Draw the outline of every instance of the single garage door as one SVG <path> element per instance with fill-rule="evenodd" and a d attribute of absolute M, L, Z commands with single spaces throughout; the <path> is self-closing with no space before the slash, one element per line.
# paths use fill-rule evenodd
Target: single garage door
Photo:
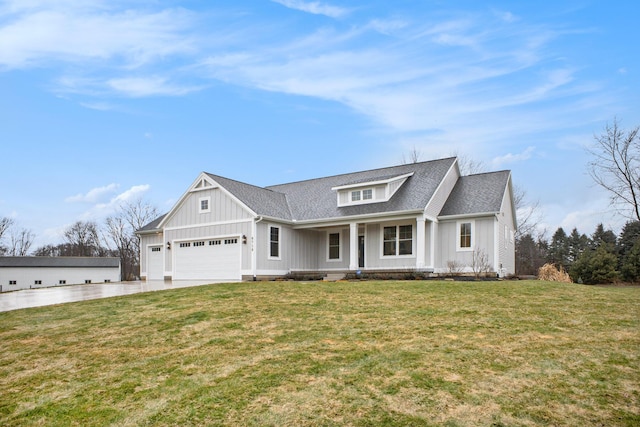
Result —
<path fill-rule="evenodd" d="M 147 280 L 164 280 L 163 263 L 163 259 L 162 246 L 149 246 L 147 250 Z"/>
<path fill-rule="evenodd" d="M 226 238 L 179 242 L 174 245 L 175 249 L 174 280 L 241 280 L 241 245 L 238 238 Z"/>

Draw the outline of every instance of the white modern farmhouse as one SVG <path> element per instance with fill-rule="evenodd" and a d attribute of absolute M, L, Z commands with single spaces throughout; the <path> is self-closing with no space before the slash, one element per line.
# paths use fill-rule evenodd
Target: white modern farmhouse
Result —
<path fill-rule="evenodd" d="M 208 173 L 201 173 L 169 212 L 137 231 L 141 239 L 141 276 L 149 280 L 250 280 L 308 274 L 392 272 L 418 272 L 440 274 L 455 272 L 476 272 L 480 262 L 491 275 L 513 275 L 515 266 L 514 236 L 516 225 L 511 174 L 508 170 L 461 177 L 457 157 L 352 173 L 262 188 Z"/>

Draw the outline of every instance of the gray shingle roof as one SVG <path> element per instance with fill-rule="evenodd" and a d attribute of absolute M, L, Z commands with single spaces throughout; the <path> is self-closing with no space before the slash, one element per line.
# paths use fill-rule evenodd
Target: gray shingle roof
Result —
<path fill-rule="evenodd" d="M 287 202 L 285 194 L 230 179 L 212 174 L 206 173 L 225 189 L 231 193 L 257 214 L 277 218 L 288 220 L 293 219 Z"/>
<path fill-rule="evenodd" d="M 440 216 L 462 215 L 470 214 L 499 212 L 500 210 L 510 174 L 508 170 L 495 172 L 464 176 L 459 179 L 445 204 L 440 212 Z"/>
<path fill-rule="evenodd" d="M 8 257 L 0 257 L 0 268 L 19 267 L 40 268 L 44 267 L 65 268 L 119 268 L 121 259 L 112 257 L 39 257 L 35 256 L 17 257 L 10 256 Z"/>
<path fill-rule="evenodd" d="M 343 218 L 360 215 L 423 210 L 456 160 L 452 157 L 444 159 L 402 165 L 270 186 L 263 188 L 208 173 L 207 175 L 232 194 L 258 215 L 292 221 L 308 221 Z M 499 212 L 510 173 L 509 170 L 461 177 L 456 184 L 450 196 L 440 213 L 441 216 L 479 213 Z M 383 180 L 403 175 L 413 173 L 387 202 L 338 207 L 336 187 Z M 142 232 L 156 230 L 164 215 L 138 230 Z"/>
<path fill-rule="evenodd" d="M 266 187 L 267 189 L 286 194 L 293 219 L 299 221 L 328 219 L 378 213 L 418 210 L 424 209 L 439 185 L 455 161 L 455 158 L 437 160 L 396 166 L 303 181 Z M 355 183 L 380 180 L 382 176 L 388 178 L 405 174 L 414 172 L 388 202 L 341 207 L 337 207 L 337 193 L 330 188 Z"/>
<path fill-rule="evenodd" d="M 135 232 L 140 233 L 141 233 L 153 231 L 157 230 L 157 228 L 160 222 L 165 218 L 166 214 L 163 214 L 154 220 L 144 226 L 140 229 Z"/>

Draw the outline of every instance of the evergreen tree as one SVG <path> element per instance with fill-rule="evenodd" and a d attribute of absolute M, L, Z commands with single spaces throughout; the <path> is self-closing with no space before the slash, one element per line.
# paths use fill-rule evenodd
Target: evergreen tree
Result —
<path fill-rule="evenodd" d="M 640 237 L 637 237 L 635 242 L 629 251 L 628 249 L 624 255 L 620 255 L 621 263 L 621 273 L 623 280 L 631 282 L 637 282 L 640 278 Z"/>
<path fill-rule="evenodd" d="M 569 265 L 573 264 L 580 256 L 583 252 L 589 248 L 589 238 L 584 234 L 580 234 L 575 227 L 567 238 L 568 244 L 568 261 Z"/>
<path fill-rule="evenodd" d="M 591 249 L 584 251 L 578 259 L 573 265 L 569 271 L 572 280 L 577 283 L 594 284 L 599 284 L 612 283 L 619 277 L 616 269 L 617 265 L 617 257 L 611 251 L 606 244 L 602 244 L 595 249 Z"/>
<path fill-rule="evenodd" d="M 568 238 L 562 227 L 559 227 L 552 237 L 551 243 L 549 244 L 547 260 L 549 262 L 562 267 L 566 270 L 568 266 L 569 247 Z"/>

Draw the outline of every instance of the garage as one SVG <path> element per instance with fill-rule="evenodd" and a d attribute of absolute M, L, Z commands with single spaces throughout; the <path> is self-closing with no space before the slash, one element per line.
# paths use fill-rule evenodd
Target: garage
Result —
<path fill-rule="evenodd" d="M 214 280 L 218 281 L 227 280 L 232 281 L 241 280 L 241 245 L 238 237 L 227 237 L 213 239 L 190 241 L 175 242 L 174 263 L 174 280 Z"/>
<path fill-rule="evenodd" d="M 147 280 L 164 280 L 163 263 L 163 254 L 161 245 L 157 245 L 155 246 L 149 246 L 147 250 Z"/>

